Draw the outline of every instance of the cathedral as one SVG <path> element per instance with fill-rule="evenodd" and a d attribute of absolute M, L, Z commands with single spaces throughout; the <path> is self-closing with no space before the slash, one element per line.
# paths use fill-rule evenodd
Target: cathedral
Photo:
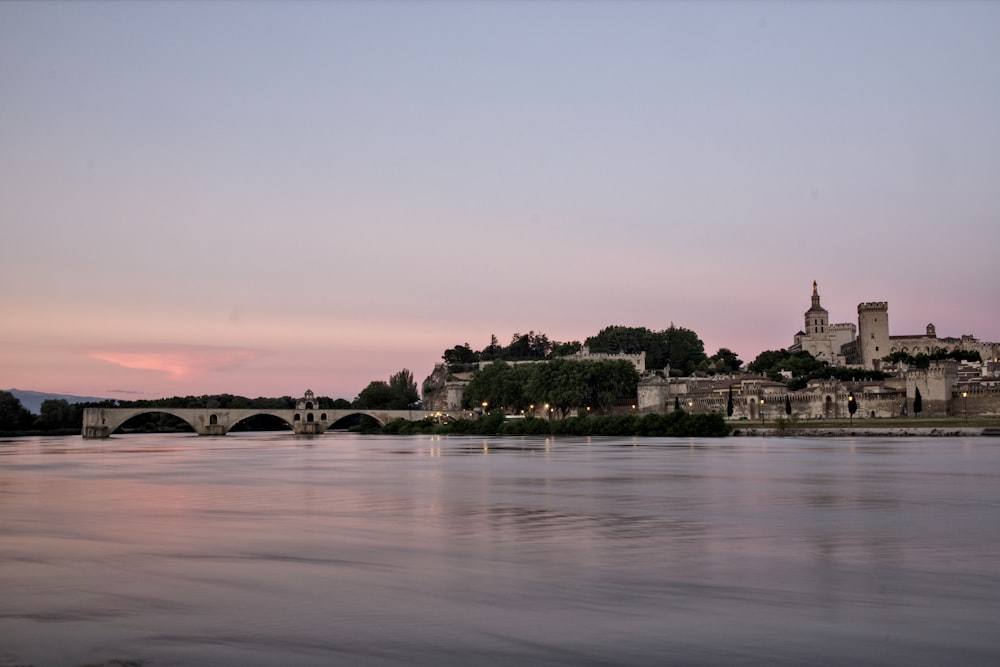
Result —
<path fill-rule="evenodd" d="M 789 351 L 806 351 L 819 360 L 835 366 L 856 366 L 868 369 L 879 369 L 883 358 L 897 352 L 903 352 L 911 355 L 960 350 L 968 352 L 979 352 L 983 362 L 996 361 L 1000 358 L 1000 343 L 981 342 L 972 335 L 963 335 L 959 338 L 938 338 L 934 324 L 928 324 L 924 334 L 890 336 L 889 331 L 888 302 L 865 302 L 858 305 L 858 324 L 848 323 L 829 324 L 829 312 L 821 306 L 817 284 L 814 280 L 810 307 L 804 314 L 804 328 L 795 334 Z"/>

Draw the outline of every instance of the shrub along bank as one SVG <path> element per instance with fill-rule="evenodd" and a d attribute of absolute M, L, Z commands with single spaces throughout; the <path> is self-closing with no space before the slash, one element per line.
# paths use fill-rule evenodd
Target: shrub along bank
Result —
<path fill-rule="evenodd" d="M 572 417 L 553 421 L 541 418 L 507 419 L 503 411 L 493 411 L 475 420 L 460 420 L 441 424 L 431 419 L 416 421 L 397 420 L 381 428 L 365 429 L 366 433 L 409 435 L 414 434 L 469 435 L 560 435 L 583 436 L 708 437 L 722 437 L 729 434 L 729 426 L 720 414 L 689 414 L 681 410 L 665 414 Z"/>

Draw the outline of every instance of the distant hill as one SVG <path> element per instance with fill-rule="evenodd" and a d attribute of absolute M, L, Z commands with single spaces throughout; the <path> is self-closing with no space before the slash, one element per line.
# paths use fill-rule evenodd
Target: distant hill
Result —
<path fill-rule="evenodd" d="M 62 399 L 70 403 L 105 401 L 109 399 L 97 397 L 84 397 L 72 395 L 56 394 L 14 389 L 6 389 L 21 402 L 22 406 L 30 412 L 36 415 L 40 413 L 40 406 L 45 400 L 54 399 Z"/>

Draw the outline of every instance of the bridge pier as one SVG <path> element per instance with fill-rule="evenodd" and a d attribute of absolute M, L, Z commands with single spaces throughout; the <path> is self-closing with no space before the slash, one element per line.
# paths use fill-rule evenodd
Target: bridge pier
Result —
<path fill-rule="evenodd" d="M 83 432 L 82 434 L 85 439 L 93 439 L 110 438 L 110 431 L 108 427 L 103 425 L 89 425 L 85 424 L 83 428 Z"/>

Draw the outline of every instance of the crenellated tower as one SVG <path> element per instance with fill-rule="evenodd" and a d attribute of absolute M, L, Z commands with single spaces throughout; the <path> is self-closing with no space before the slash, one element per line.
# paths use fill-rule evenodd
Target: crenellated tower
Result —
<path fill-rule="evenodd" d="M 858 304 L 858 327 L 857 350 L 860 362 L 865 368 L 878 369 L 882 358 L 890 353 L 890 345 L 887 302 L 866 302 Z"/>

